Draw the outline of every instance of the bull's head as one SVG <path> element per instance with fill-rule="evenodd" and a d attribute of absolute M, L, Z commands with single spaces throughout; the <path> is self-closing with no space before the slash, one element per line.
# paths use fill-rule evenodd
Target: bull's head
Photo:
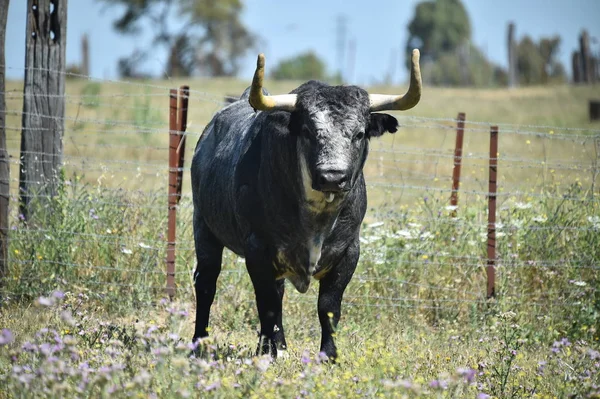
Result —
<path fill-rule="evenodd" d="M 300 158 L 304 174 L 309 174 L 312 189 L 326 193 L 328 198 L 333 198 L 333 194 L 350 190 L 365 162 L 368 148 L 368 139 L 381 135 L 386 132 L 396 132 L 398 125 L 397 119 L 389 115 L 375 112 L 387 110 L 407 110 L 413 107 L 419 102 L 421 94 L 421 78 L 419 66 L 419 51 L 414 49 L 412 55 L 410 87 L 404 96 L 371 94 L 356 86 L 330 86 L 319 82 L 311 81 L 300 86 L 290 94 L 268 96 L 262 91 L 265 61 L 263 53 L 259 55 L 249 98 L 250 105 L 256 110 L 269 111 L 279 110 L 291 112 L 290 123 L 290 133 L 303 138 L 300 142 Z"/>

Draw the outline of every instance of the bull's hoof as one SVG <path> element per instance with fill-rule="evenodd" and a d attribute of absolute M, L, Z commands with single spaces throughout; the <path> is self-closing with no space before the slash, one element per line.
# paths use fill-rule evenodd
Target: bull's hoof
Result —
<path fill-rule="evenodd" d="M 276 359 L 278 355 L 277 345 L 273 339 L 263 335 L 260 335 L 257 351 L 257 356 L 260 356 L 268 354 L 274 359 Z"/>

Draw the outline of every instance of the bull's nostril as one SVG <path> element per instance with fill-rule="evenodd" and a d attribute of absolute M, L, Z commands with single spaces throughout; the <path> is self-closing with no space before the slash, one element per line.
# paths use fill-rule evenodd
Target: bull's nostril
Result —
<path fill-rule="evenodd" d="M 347 176 L 343 171 L 333 170 L 323 170 L 319 172 L 317 179 L 318 185 L 319 186 L 315 188 L 322 191 L 327 191 L 334 192 L 342 190 L 344 185 L 347 180 Z"/>

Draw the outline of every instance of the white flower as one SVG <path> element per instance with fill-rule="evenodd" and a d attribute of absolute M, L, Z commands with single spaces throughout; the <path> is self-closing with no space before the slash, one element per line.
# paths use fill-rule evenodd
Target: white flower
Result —
<path fill-rule="evenodd" d="M 526 209 L 530 209 L 532 207 L 531 203 L 526 203 L 519 202 L 515 203 L 515 209 L 522 209 L 520 210 Z"/>
<path fill-rule="evenodd" d="M 420 236 L 421 239 L 426 240 L 430 239 L 434 237 L 434 234 L 433 234 L 429 232 L 423 232 Z"/>
<path fill-rule="evenodd" d="M 582 287 L 587 285 L 587 283 L 583 281 L 571 281 L 574 285 Z"/>
<path fill-rule="evenodd" d="M 593 226 L 595 228 L 600 228 L 600 216 L 589 216 L 587 219 Z"/>
<path fill-rule="evenodd" d="M 393 238 L 398 238 L 411 239 L 415 238 L 412 232 L 408 230 L 401 230 L 392 235 L 395 237 Z"/>
<path fill-rule="evenodd" d="M 536 216 L 531 219 L 535 222 L 544 223 L 547 221 L 547 217 L 543 216 Z"/>
<path fill-rule="evenodd" d="M 133 253 L 130 249 L 125 248 L 121 248 L 121 252 L 124 254 L 129 255 Z"/>
<path fill-rule="evenodd" d="M 138 245 L 140 248 L 147 249 L 151 249 L 152 247 L 142 242 L 138 243 Z"/>
<path fill-rule="evenodd" d="M 446 206 L 445 209 L 449 211 L 454 211 L 458 209 L 458 206 L 454 205 L 448 205 L 450 206 Z"/>
<path fill-rule="evenodd" d="M 414 229 L 419 229 L 423 226 L 422 225 L 415 223 L 408 223 L 408 226 Z"/>
<path fill-rule="evenodd" d="M 376 222 L 372 223 L 366 226 L 369 228 L 376 228 L 384 225 L 384 222 Z"/>

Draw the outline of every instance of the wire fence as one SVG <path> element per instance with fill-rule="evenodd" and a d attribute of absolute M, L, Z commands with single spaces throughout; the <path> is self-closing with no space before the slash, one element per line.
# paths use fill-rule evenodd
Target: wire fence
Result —
<path fill-rule="evenodd" d="M 466 120 L 464 128 L 464 148 L 457 159 L 454 138 L 458 120 L 450 117 L 419 117 L 396 114 L 401 130 L 373 142 L 365 170 L 369 199 L 369 209 L 361 237 L 362 259 L 344 302 L 353 307 L 380 307 L 453 310 L 458 306 L 486 304 L 484 271 L 490 260 L 486 252 L 489 228 L 494 228 L 497 249 L 495 266 L 499 274 L 500 294 L 506 302 L 523 303 L 520 295 L 526 283 L 515 283 L 515 279 L 546 280 L 538 286 L 529 284 L 528 289 L 542 292 L 530 306 L 580 307 L 579 292 L 596 292 L 600 265 L 600 189 L 600 129 L 539 125 L 523 125 Z M 61 157 L 63 182 L 58 207 L 46 217 L 51 229 L 25 222 L 19 211 L 19 174 L 23 152 L 20 147 L 23 93 L 16 82 L 5 92 L 7 145 L 10 161 L 11 223 L 7 296 L 23 295 L 15 287 L 65 286 L 94 288 L 101 291 L 163 293 L 165 289 L 168 211 L 169 191 L 169 88 L 158 84 L 105 80 L 71 74 L 64 97 L 66 116 L 53 119 L 64 125 L 63 155 L 29 152 L 43 162 L 53 162 L 52 157 Z M 190 89 L 186 138 L 192 141 L 185 150 L 184 177 L 178 211 L 175 268 L 173 272 L 180 296 L 191 293 L 194 253 L 189 165 L 197 138 L 214 113 L 227 104 L 228 96 Z M 489 127 L 499 126 L 498 168 L 498 191 L 489 192 Z M 242 261 L 232 254 L 227 254 L 220 286 L 225 290 L 232 290 L 245 273 Z M 462 169 L 457 206 L 449 206 L 453 191 L 453 172 L 458 158 Z M 498 200 L 498 220 L 489 224 L 486 201 L 491 195 Z M 316 291 L 312 290 L 306 297 L 290 292 L 288 301 L 315 304 Z M 572 288 L 572 297 L 564 298 L 564 291 L 554 289 L 559 279 Z M 550 273 L 557 281 L 550 281 L 543 273 Z"/>

